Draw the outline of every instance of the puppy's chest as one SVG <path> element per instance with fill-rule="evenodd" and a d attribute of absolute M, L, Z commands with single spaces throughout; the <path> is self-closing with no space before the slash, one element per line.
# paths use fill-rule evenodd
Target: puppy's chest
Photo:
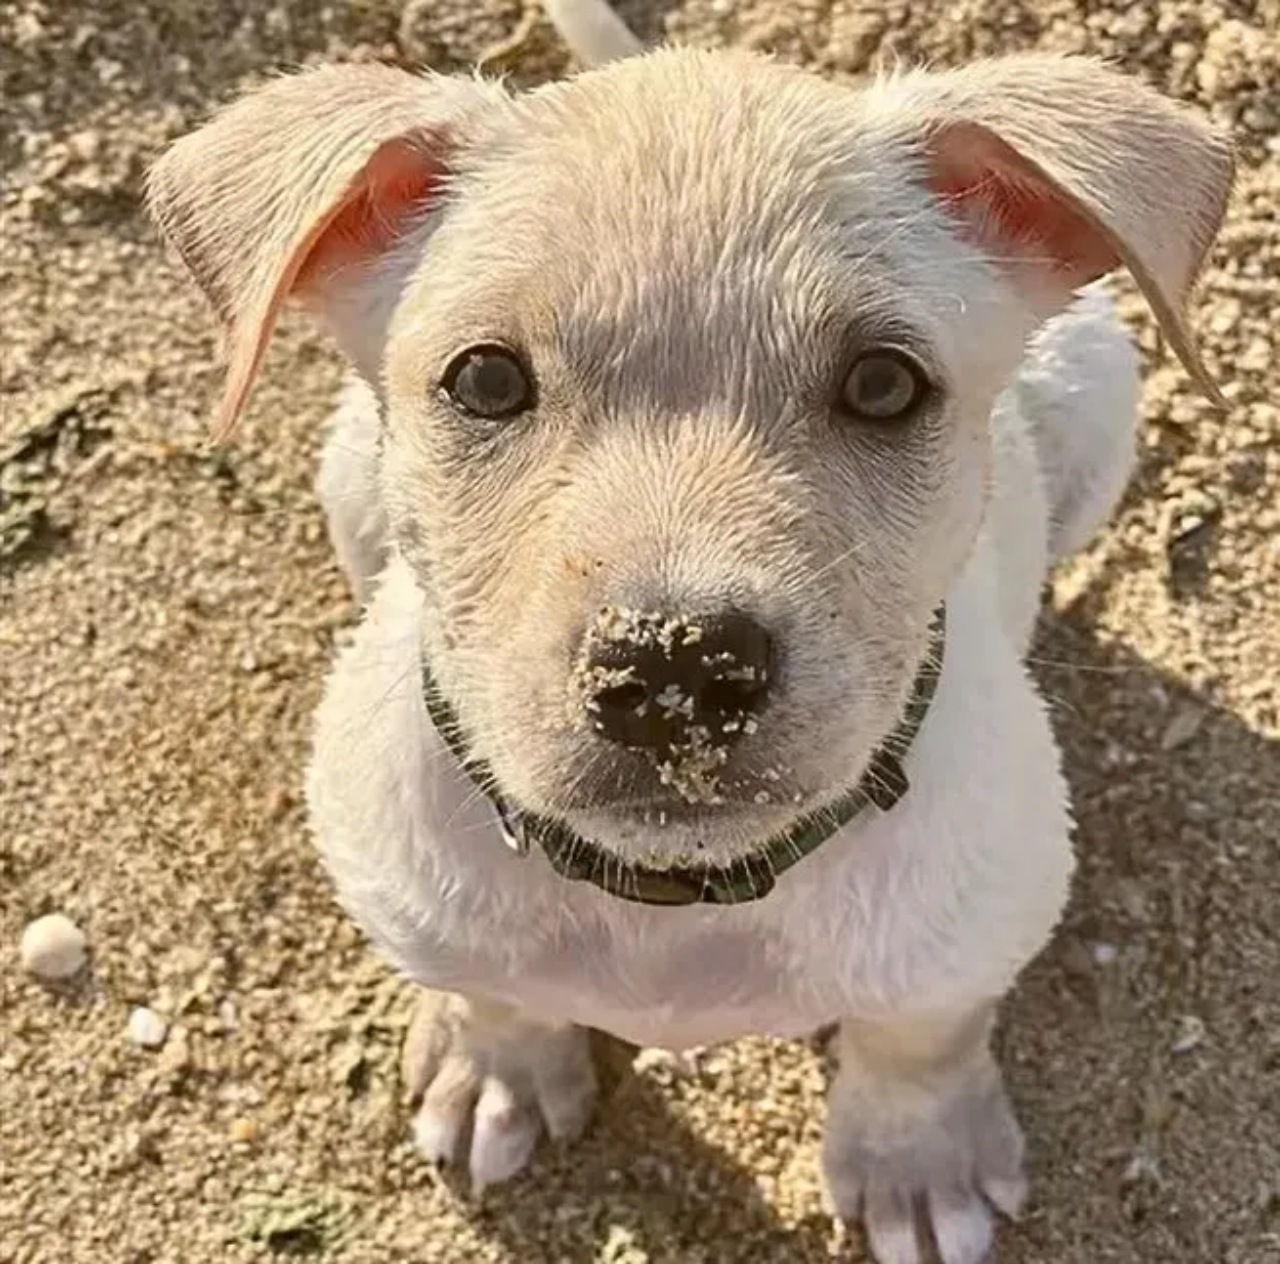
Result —
<path fill-rule="evenodd" d="M 680 1049 L 720 1042 L 750 1034 L 802 1036 L 841 1011 L 840 989 L 811 963 L 803 981 L 788 945 L 765 934 L 728 927 L 679 928 L 615 926 L 600 922 L 582 927 L 571 936 L 538 945 L 518 964 L 511 999 L 549 1016 L 599 1028 L 638 1044 Z"/>

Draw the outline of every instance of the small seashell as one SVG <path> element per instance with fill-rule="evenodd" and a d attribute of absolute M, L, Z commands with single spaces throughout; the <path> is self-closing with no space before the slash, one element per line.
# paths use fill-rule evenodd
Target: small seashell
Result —
<path fill-rule="evenodd" d="M 54 913 L 33 920 L 24 930 L 20 946 L 20 957 L 23 968 L 37 978 L 46 981 L 65 980 L 79 972 L 87 959 L 87 941 L 83 932 L 65 915 Z"/>
<path fill-rule="evenodd" d="M 136 1007 L 129 1016 L 127 1031 L 129 1040 L 140 1047 L 154 1049 L 163 1045 L 168 1035 L 168 1026 L 165 1020 L 153 1010 L 147 1007 Z"/>

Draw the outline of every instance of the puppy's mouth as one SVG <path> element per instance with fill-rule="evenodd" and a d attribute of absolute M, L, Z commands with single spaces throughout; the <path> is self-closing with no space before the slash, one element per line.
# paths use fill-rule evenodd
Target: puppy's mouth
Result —
<path fill-rule="evenodd" d="M 509 847 L 523 857 L 537 847 L 563 879 L 588 882 L 619 899 L 652 905 L 739 904 L 761 899 L 774 888 L 777 878 L 866 811 L 889 811 L 909 789 L 901 762 L 925 719 L 940 677 L 945 637 L 945 612 L 939 607 L 931 624 L 929 647 L 918 667 L 901 719 L 880 741 L 858 779 L 844 791 L 815 806 L 793 803 L 785 808 L 764 791 L 769 801 L 698 803 L 672 797 L 609 802 L 599 820 L 612 834 L 671 829 L 694 838 L 702 828 L 722 833 L 727 824 L 736 828 L 773 817 L 773 831 L 724 864 L 640 864 L 597 840 L 594 831 L 580 833 L 563 818 L 523 811 L 506 797 L 490 768 L 472 755 L 451 705 L 438 689 L 424 659 L 423 697 L 432 720 L 451 752 L 493 804 Z"/>

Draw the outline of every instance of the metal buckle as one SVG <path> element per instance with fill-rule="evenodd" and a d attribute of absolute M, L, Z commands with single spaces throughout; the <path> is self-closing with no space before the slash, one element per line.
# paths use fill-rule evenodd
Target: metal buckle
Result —
<path fill-rule="evenodd" d="M 529 849 L 529 841 L 522 817 L 519 813 L 513 812 L 499 799 L 494 798 L 493 802 L 498 816 L 500 829 L 504 842 L 513 853 L 521 857 L 527 856 Z"/>

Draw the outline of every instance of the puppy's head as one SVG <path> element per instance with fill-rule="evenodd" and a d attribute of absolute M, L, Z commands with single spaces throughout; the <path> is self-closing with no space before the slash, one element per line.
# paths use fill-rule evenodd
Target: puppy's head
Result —
<path fill-rule="evenodd" d="M 621 856 L 653 863 L 729 861 L 845 791 L 898 717 L 925 648 L 930 615 L 966 558 L 984 514 L 990 451 L 988 416 L 1033 330 L 1085 283 L 1123 264 L 1132 271 L 1185 364 L 1205 382 L 1181 318 L 1186 298 L 1221 217 L 1232 174 L 1229 152 L 1217 136 L 1146 89 L 1087 61 L 1027 56 L 952 73 L 902 75 L 861 94 L 746 56 L 663 51 L 515 98 L 483 82 L 417 78 L 384 68 L 330 68 L 283 80 L 241 101 L 160 161 L 150 187 L 155 212 L 228 327 L 229 377 L 219 428 L 239 412 L 281 303 L 296 296 L 316 311 L 383 399 L 382 491 L 396 542 L 428 597 L 427 654 L 470 742 L 517 805 L 559 817 Z"/>

